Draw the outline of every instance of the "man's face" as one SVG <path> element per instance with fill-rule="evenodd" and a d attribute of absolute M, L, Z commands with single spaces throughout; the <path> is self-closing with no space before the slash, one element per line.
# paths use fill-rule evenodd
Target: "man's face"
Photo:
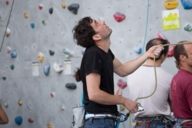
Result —
<path fill-rule="evenodd" d="M 101 39 L 104 39 L 109 38 L 112 32 L 112 29 L 107 26 L 104 21 L 100 20 L 93 20 L 93 23 L 92 21 L 91 25 L 95 31 L 96 33 L 97 34 L 101 36 Z"/>

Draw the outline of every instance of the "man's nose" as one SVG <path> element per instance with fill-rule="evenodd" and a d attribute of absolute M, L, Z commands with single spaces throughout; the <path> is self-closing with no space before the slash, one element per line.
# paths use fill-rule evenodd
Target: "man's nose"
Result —
<path fill-rule="evenodd" d="M 99 20 L 99 23 L 104 24 L 105 24 L 105 21 L 103 19 L 99 18 L 98 22 Z"/>

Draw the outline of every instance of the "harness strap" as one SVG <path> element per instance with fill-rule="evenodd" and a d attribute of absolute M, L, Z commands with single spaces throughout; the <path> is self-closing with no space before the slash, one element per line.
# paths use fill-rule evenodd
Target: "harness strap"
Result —
<path fill-rule="evenodd" d="M 185 120 L 181 121 L 181 125 L 185 123 L 187 123 L 192 122 L 192 119 L 183 119 Z"/>
<path fill-rule="evenodd" d="M 85 119 L 94 118 L 112 118 L 116 119 L 117 117 L 117 116 L 109 114 L 86 114 L 85 117 Z"/>

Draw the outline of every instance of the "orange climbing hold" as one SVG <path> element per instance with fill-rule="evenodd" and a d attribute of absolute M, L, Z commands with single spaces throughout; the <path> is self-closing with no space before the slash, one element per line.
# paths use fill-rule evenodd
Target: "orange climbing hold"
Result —
<path fill-rule="evenodd" d="M 179 4 L 178 1 L 179 0 L 165 0 L 164 3 L 164 7 L 167 9 L 173 9 L 177 8 L 178 4 Z"/>

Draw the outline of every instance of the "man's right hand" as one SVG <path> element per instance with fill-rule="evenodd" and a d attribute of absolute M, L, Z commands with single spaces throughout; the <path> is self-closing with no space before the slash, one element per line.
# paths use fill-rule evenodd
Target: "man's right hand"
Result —
<path fill-rule="evenodd" d="M 123 105 L 132 113 L 134 113 L 138 111 L 137 101 L 136 103 L 135 101 L 125 98 L 124 101 Z"/>

